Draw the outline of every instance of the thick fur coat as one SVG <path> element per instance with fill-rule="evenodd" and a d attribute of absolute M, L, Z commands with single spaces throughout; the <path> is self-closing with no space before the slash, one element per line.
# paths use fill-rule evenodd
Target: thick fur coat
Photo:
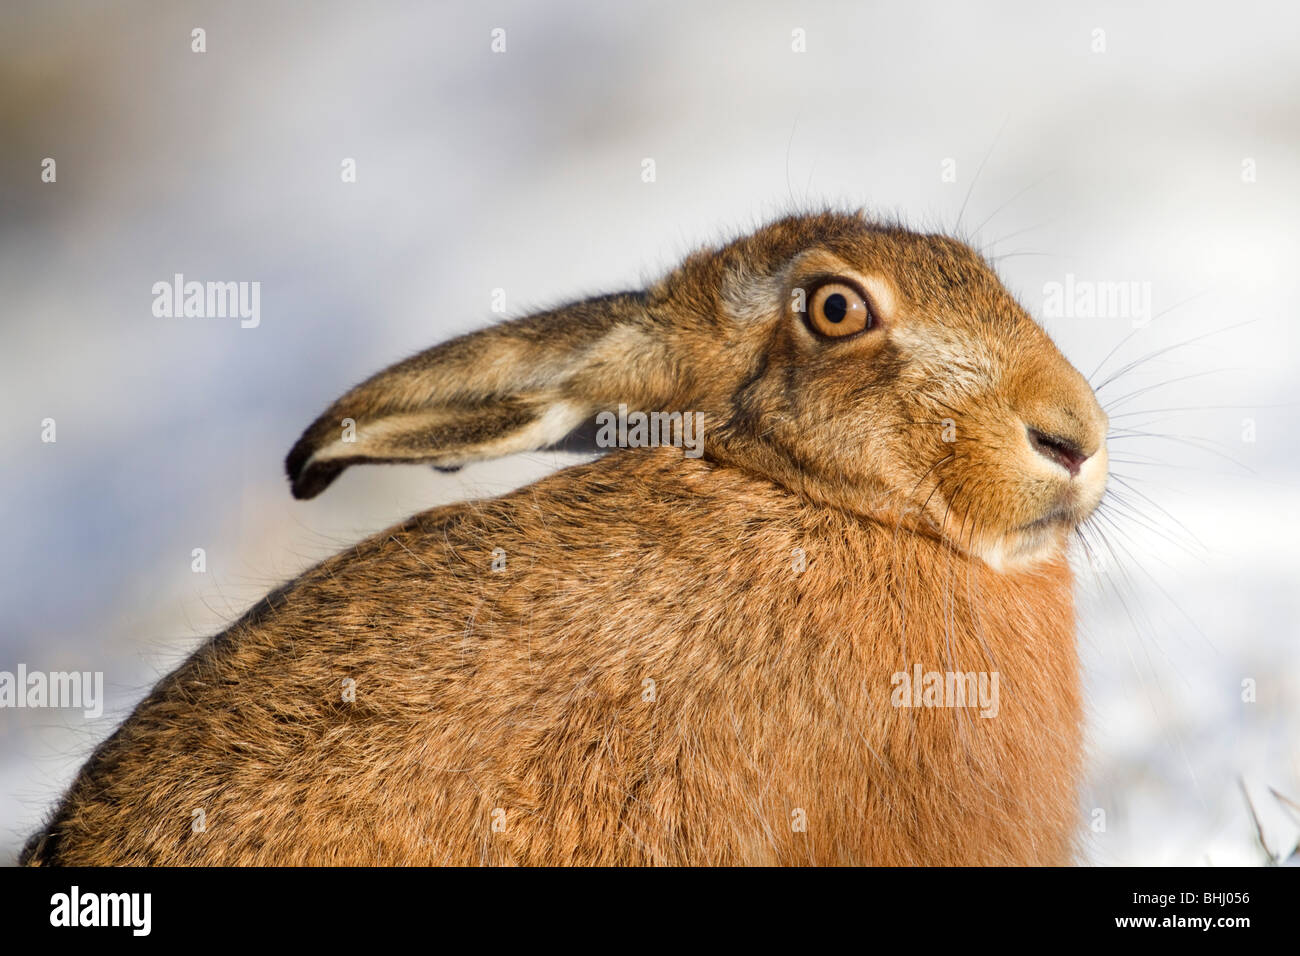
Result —
<path fill-rule="evenodd" d="M 85 766 L 50 823 L 27 844 L 28 864 L 1065 864 L 1073 859 L 1081 755 L 1081 702 L 1066 538 L 1095 505 L 1105 481 L 1105 420 L 1087 384 L 965 245 L 828 213 L 784 220 L 718 250 L 698 254 L 647 291 L 602 298 L 488 329 L 421 354 L 357 386 L 308 429 L 287 463 L 298 496 L 320 493 L 349 463 L 422 460 L 448 467 L 555 441 L 607 407 L 700 411 L 706 424 L 702 459 L 672 447 L 621 449 L 505 496 L 427 511 L 328 560 L 269 596 L 165 679 Z M 929 706 L 899 691 L 899 673 L 996 674 L 997 707 Z M 842 340 L 825 337 L 800 294 L 831 280 L 860 291 L 868 321 Z"/>

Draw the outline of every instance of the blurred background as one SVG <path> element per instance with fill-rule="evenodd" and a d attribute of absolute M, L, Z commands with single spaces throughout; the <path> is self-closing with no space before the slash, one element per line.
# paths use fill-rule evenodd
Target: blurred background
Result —
<path fill-rule="evenodd" d="M 302 429 L 345 388 L 407 354 L 496 320 L 494 294 L 511 316 L 583 294 L 640 286 L 698 245 L 719 241 L 790 209 L 858 205 L 926 229 L 959 231 L 992 257 L 1009 287 L 1094 382 L 1112 408 L 1116 497 L 1078 558 L 1091 739 L 1084 861 L 1097 864 L 1260 864 L 1287 857 L 1300 835 L 1300 818 L 1277 795 L 1300 803 L 1300 691 L 1296 295 L 1300 201 L 1300 12 L 1273 4 L 1149 4 L 787 3 L 75 3 L 47 0 L 0 7 L 0 445 L 0 669 L 103 671 L 108 702 L 99 720 L 72 710 L 0 710 L 0 860 L 9 862 L 90 751 L 165 672 L 269 589 L 337 550 L 421 509 L 520 486 L 578 457 L 536 453 L 442 475 L 424 467 L 352 468 L 319 500 L 292 501 L 281 460 Z M 153 285 L 178 273 L 200 281 L 261 282 L 260 325 L 242 329 L 237 319 L 155 317 Z M 1056 308 L 1050 290 L 1068 283 L 1138 283 L 1151 308 Z M 43 420 L 55 420 L 57 442 L 42 442 Z M 205 549 L 206 572 L 192 571 L 194 548 Z"/>

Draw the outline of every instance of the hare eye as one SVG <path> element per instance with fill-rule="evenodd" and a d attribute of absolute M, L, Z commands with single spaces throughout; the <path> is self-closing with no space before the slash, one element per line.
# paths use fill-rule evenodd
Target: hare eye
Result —
<path fill-rule="evenodd" d="M 842 338 L 860 333 L 872 325 L 872 314 L 865 295 L 854 286 L 844 281 L 834 280 L 823 283 L 815 289 L 810 299 L 806 315 L 808 323 L 814 332 L 829 338 Z"/>

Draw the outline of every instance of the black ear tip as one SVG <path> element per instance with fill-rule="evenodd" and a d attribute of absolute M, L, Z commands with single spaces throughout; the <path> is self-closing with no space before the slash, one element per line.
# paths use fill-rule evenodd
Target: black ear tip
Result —
<path fill-rule="evenodd" d="M 303 437 L 294 446 L 285 459 L 285 467 L 286 473 L 291 482 L 296 482 L 300 476 L 310 456 L 310 452 Z"/>
<path fill-rule="evenodd" d="M 304 500 L 316 497 L 328 487 L 343 469 L 344 465 L 333 463 L 324 463 L 310 466 L 297 476 L 290 475 L 291 485 L 291 491 L 295 499 Z"/>
<path fill-rule="evenodd" d="M 313 443 L 309 441 L 308 434 L 304 434 L 295 445 L 286 458 L 285 465 L 286 472 L 291 484 L 291 491 L 295 499 L 303 500 L 316 497 L 329 486 L 346 465 L 335 462 L 322 462 L 308 465 L 314 451 Z"/>
<path fill-rule="evenodd" d="M 319 494 L 319 489 L 315 489 L 309 486 L 301 477 L 298 479 L 291 479 L 291 493 L 295 500 L 305 500 L 310 499 Z"/>

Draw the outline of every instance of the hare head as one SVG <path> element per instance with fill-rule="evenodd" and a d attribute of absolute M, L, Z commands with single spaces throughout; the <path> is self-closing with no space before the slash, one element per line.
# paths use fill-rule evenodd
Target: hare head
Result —
<path fill-rule="evenodd" d="M 714 252 L 698 252 L 649 289 L 587 300 L 466 335 L 403 361 L 346 393 L 304 433 L 286 460 L 294 494 L 303 499 L 320 493 L 346 466 L 364 462 L 429 462 L 444 468 L 553 444 L 619 405 L 648 412 L 695 412 L 705 421 L 704 455 L 757 474 L 822 505 L 906 523 L 998 568 L 1021 567 L 1060 550 L 1069 531 L 1097 507 L 1107 478 L 1106 418 L 1089 386 L 971 248 L 943 235 L 922 235 L 851 214 L 825 213 L 781 219 Z"/>

